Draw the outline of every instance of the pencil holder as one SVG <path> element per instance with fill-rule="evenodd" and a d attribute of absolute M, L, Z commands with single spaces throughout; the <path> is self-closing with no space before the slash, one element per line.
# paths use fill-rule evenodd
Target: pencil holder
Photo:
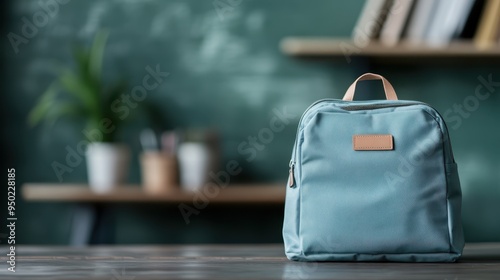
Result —
<path fill-rule="evenodd" d="M 177 160 L 175 156 L 159 152 L 145 152 L 141 154 L 140 158 L 142 173 L 142 185 L 146 193 L 157 194 L 166 193 L 178 189 L 178 175 Z"/>

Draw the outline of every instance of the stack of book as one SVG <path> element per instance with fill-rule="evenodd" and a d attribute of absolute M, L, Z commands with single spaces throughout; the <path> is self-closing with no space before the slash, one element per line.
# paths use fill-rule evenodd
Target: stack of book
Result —
<path fill-rule="evenodd" d="M 497 45 L 500 41 L 500 0 L 366 0 L 365 4 L 353 32 L 353 40 L 360 42 L 365 42 L 377 40 L 386 45 L 393 46 L 401 42 L 416 44 L 423 44 L 431 46 L 444 46 L 455 40 L 472 40 L 478 48 L 487 48 Z"/>

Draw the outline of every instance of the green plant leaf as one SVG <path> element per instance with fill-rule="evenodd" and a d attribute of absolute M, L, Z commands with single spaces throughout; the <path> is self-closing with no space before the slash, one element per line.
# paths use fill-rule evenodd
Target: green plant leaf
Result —
<path fill-rule="evenodd" d="M 126 82 L 122 80 L 112 86 L 106 90 L 106 93 L 104 99 L 103 105 L 106 109 L 103 111 L 107 111 L 111 110 L 112 103 L 120 99 L 121 95 L 126 91 L 128 86 Z"/>
<path fill-rule="evenodd" d="M 112 119 L 112 121 L 117 123 L 121 122 L 117 115 L 112 112 L 111 105 L 125 89 L 124 83 L 120 83 L 112 87 L 104 93 L 102 79 L 103 57 L 109 32 L 105 30 L 97 33 L 90 48 L 80 45 L 76 45 L 73 50 L 73 57 L 75 64 L 75 70 L 57 65 L 57 71 L 58 75 L 57 79 L 42 95 L 37 103 L 28 116 L 28 121 L 32 126 L 44 120 L 52 124 L 60 118 L 66 116 L 71 117 L 80 116 L 85 117 L 89 125 L 95 126 L 105 117 Z M 59 99 L 59 94 L 63 93 L 70 97 L 63 100 Z M 109 134 L 108 138 L 113 139 L 114 135 Z"/>
<path fill-rule="evenodd" d="M 41 96 L 38 102 L 35 106 L 30 112 L 28 116 L 28 123 L 32 126 L 34 126 L 41 122 L 45 117 L 46 119 L 48 113 L 52 106 L 56 101 L 56 97 L 59 90 L 60 90 L 58 82 L 53 82 Z"/>
<path fill-rule="evenodd" d="M 56 121 L 63 117 L 83 117 L 87 114 L 85 114 L 85 110 L 80 106 L 79 105 L 72 102 L 58 102 L 52 105 L 52 109 L 48 112 L 46 118 L 49 125 L 53 125 Z"/>
<path fill-rule="evenodd" d="M 76 63 L 76 66 L 78 70 L 78 73 L 90 81 L 91 81 L 89 66 L 90 59 L 89 58 L 89 50 L 79 45 L 75 45 L 73 49 L 73 57 Z"/>
<path fill-rule="evenodd" d="M 109 32 L 105 30 L 102 30 L 97 33 L 95 37 L 89 53 L 89 73 L 92 78 L 93 82 L 99 86 L 102 72 L 102 67 L 104 52 L 106 45 L 107 39 L 109 35 Z"/>
<path fill-rule="evenodd" d="M 63 89 L 78 99 L 84 106 L 90 115 L 89 117 L 98 118 L 100 117 L 100 112 L 99 103 L 100 105 L 99 89 L 94 87 L 73 72 L 69 70 L 65 70 L 59 77 L 59 81 Z"/>
<path fill-rule="evenodd" d="M 118 131 L 118 127 L 120 127 L 125 120 L 120 118 L 121 116 L 114 112 L 112 108 L 114 102 L 120 99 L 122 94 L 126 91 L 127 87 L 127 83 L 123 80 L 111 86 L 107 91 L 104 98 L 103 107 L 103 116 L 111 120 L 112 123 L 115 127 L 114 131 L 105 135 L 103 141 L 107 142 L 111 142 L 115 140 L 116 132 Z"/>

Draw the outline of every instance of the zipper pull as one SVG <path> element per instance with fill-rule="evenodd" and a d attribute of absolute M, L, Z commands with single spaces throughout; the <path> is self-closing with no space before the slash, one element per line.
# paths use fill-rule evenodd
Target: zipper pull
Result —
<path fill-rule="evenodd" d="M 294 164 L 292 161 L 290 164 L 289 175 L 288 185 L 291 189 L 293 187 L 294 183 Z"/>

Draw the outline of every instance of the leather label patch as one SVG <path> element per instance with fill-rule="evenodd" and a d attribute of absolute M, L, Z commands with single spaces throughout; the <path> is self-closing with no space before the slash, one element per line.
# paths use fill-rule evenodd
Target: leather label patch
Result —
<path fill-rule="evenodd" d="M 393 150 L 393 136 L 389 134 L 370 134 L 372 135 L 366 134 L 368 135 L 353 135 L 353 149 L 358 151 L 379 150 Z"/>

